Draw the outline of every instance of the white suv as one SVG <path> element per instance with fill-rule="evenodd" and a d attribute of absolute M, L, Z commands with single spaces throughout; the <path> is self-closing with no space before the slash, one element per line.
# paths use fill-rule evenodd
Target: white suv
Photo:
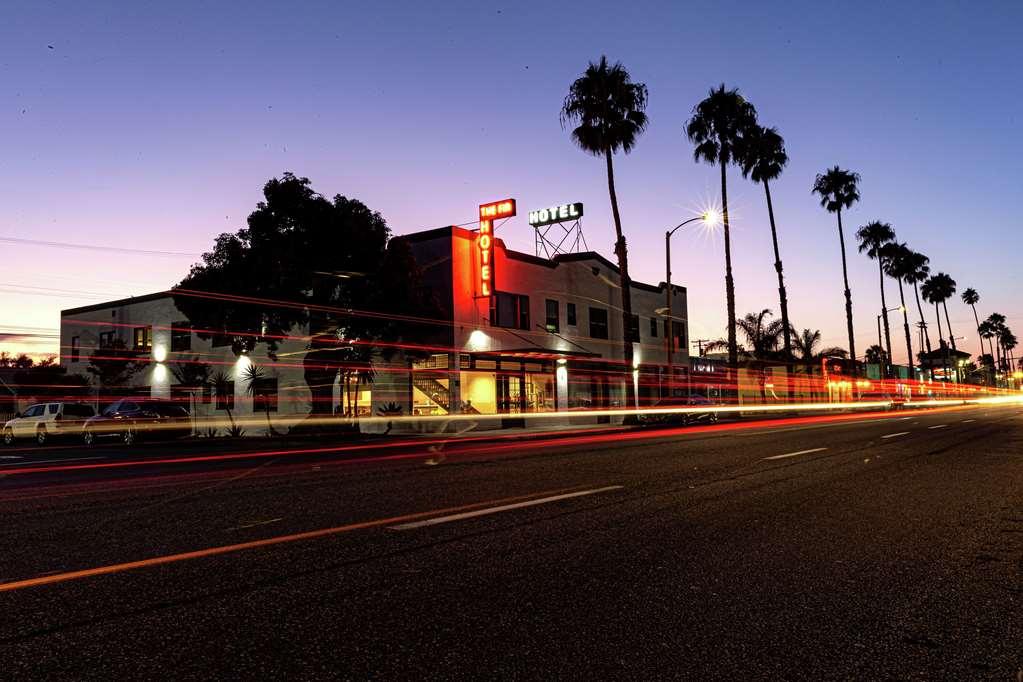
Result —
<path fill-rule="evenodd" d="M 84 403 L 54 402 L 32 405 L 4 424 L 2 431 L 2 439 L 5 445 L 11 445 L 17 438 L 34 438 L 37 444 L 42 445 L 52 438 L 66 435 L 79 436 L 85 421 L 96 414 L 92 406 Z"/>

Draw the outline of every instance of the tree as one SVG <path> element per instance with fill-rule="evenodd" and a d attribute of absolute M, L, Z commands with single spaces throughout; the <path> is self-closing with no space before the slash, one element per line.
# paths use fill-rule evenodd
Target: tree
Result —
<path fill-rule="evenodd" d="M 722 208 L 722 222 L 724 235 L 726 300 L 728 320 L 728 346 L 729 364 L 736 365 L 738 356 L 734 283 L 731 260 L 730 221 L 727 196 L 727 165 L 738 162 L 742 136 L 756 123 L 756 109 L 735 89 L 727 90 L 722 83 L 718 88 L 712 88 L 707 97 L 694 107 L 693 114 L 686 124 L 686 135 L 694 145 L 694 161 L 702 161 L 720 168 Z"/>
<path fill-rule="evenodd" d="M 56 363 L 55 358 L 51 356 L 15 372 L 13 378 L 14 384 L 23 397 L 31 396 L 35 399 L 48 398 L 52 399 L 79 398 L 88 395 L 89 378 L 76 374 L 68 374 L 66 368 Z"/>
<path fill-rule="evenodd" d="M 262 200 L 248 217 L 247 227 L 231 234 L 223 234 L 175 289 L 175 302 L 205 339 L 219 331 L 230 338 L 234 354 L 251 353 L 258 344 L 265 344 L 267 356 L 274 361 L 280 339 L 295 334 L 296 329 L 313 339 L 303 361 L 313 416 L 330 414 L 333 384 L 340 370 L 331 350 L 357 341 L 368 346 L 392 348 L 414 329 L 426 326 L 435 335 L 444 331 L 433 318 L 437 315 L 436 302 L 423 284 L 406 241 L 392 238 L 384 217 L 357 200 L 338 195 L 329 200 L 314 191 L 308 179 L 287 173 L 264 184 Z"/>
<path fill-rule="evenodd" d="M 585 152 L 605 159 L 609 194 L 616 233 L 615 251 L 618 263 L 621 293 L 625 367 L 632 368 L 633 342 L 638 341 L 630 336 L 632 313 L 631 290 L 626 239 L 623 231 L 614 180 L 613 155 L 619 151 L 627 154 L 632 151 L 639 136 L 649 124 L 645 111 L 648 99 L 648 92 L 645 84 L 633 82 L 629 73 L 621 63 L 610 65 L 603 55 L 598 63 L 590 62 L 584 74 L 573 82 L 563 103 L 560 116 L 562 126 L 574 124 L 571 135 L 573 142 Z M 630 408 L 636 405 L 635 388 L 632 381 L 626 380 L 626 403 Z"/>
<path fill-rule="evenodd" d="M 984 349 L 983 336 L 980 331 L 980 323 L 979 316 L 977 312 L 976 305 L 980 300 L 980 296 L 976 290 L 972 288 L 967 288 L 961 293 L 961 298 L 964 303 L 970 306 L 975 317 L 975 322 L 980 340 L 980 355 L 984 354 Z"/>
<path fill-rule="evenodd" d="M 773 314 L 770 309 L 764 309 L 756 313 L 749 313 L 737 321 L 737 325 L 743 334 L 753 357 L 763 360 L 771 358 L 776 352 L 783 332 L 781 320 L 767 321 Z"/>
<path fill-rule="evenodd" d="M 268 379 L 266 374 L 260 366 L 253 364 L 248 364 L 243 371 L 243 379 L 246 383 L 246 393 L 253 401 L 253 407 L 256 408 L 258 403 L 262 403 L 264 409 L 267 425 L 267 433 L 268 437 L 278 435 L 272 425 L 270 417 L 270 402 L 265 383 Z"/>
<path fill-rule="evenodd" d="M 921 288 L 921 292 L 925 300 L 934 304 L 938 327 L 940 345 L 943 350 L 944 367 L 946 372 L 946 380 L 949 367 L 948 362 L 948 346 L 945 344 L 941 327 L 941 313 L 938 304 L 944 304 L 955 292 L 955 282 L 947 275 L 943 273 L 938 273 L 927 279 Z M 946 316 L 947 318 L 947 306 L 945 306 Z"/>
<path fill-rule="evenodd" d="M 126 348 L 124 341 L 120 339 L 114 339 L 110 345 L 98 348 L 91 354 L 86 371 L 93 376 L 101 391 L 123 386 L 127 384 L 131 377 L 145 365 L 137 360 L 138 353 Z"/>
<path fill-rule="evenodd" d="M 1006 364 L 1001 341 L 1001 333 L 1005 330 L 1006 316 L 996 312 L 989 315 L 986 321 L 989 327 L 994 344 L 992 352 L 995 354 L 997 365 L 999 369 L 1004 369 Z"/>
<path fill-rule="evenodd" d="M 883 321 L 886 353 L 890 361 L 892 357 L 890 330 L 884 284 L 885 262 L 883 247 L 895 241 L 895 234 L 890 224 L 878 221 L 874 221 L 863 226 L 857 231 L 856 236 L 859 241 L 859 252 L 866 252 L 869 258 L 877 261 L 878 265 Z"/>
<path fill-rule="evenodd" d="M 999 340 L 1003 351 L 1003 355 L 1006 371 L 1012 371 L 1014 365 L 1013 350 L 1018 344 L 1018 340 L 1012 331 L 1007 326 L 1000 331 Z"/>
<path fill-rule="evenodd" d="M 903 279 L 908 283 L 913 284 L 920 320 L 920 324 L 923 331 L 928 354 L 933 351 L 929 337 L 928 327 L 922 309 L 919 285 L 928 279 L 930 271 L 928 257 L 918 252 L 911 251 L 905 255 L 905 266 L 903 270 Z"/>
<path fill-rule="evenodd" d="M 210 380 L 211 385 L 215 392 L 217 402 L 223 404 L 226 413 L 229 421 L 230 427 L 228 431 L 228 435 L 233 436 L 241 435 L 241 431 L 234 422 L 231 405 L 233 404 L 234 390 L 233 383 L 223 371 L 217 371 Z"/>
<path fill-rule="evenodd" d="M 905 243 L 888 243 L 882 249 L 885 262 L 885 270 L 887 274 L 895 279 L 899 283 L 900 305 L 904 320 L 904 329 L 910 378 L 916 378 L 910 328 L 908 320 L 908 309 L 905 302 L 904 289 L 904 279 L 911 270 L 912 264 L 912 252 Z"/>
<path fill-rule="evenodd" d="M 848 354 L 844 349 L 836 347 L 829 347 L 818 350 L 817 347 L 821 340 L 821 334 L 820 330 L 803 329 L 801 333 L 795 334 L 793 338 L 794 345 L 799 354 L 801 360 L 808 364 L 818 361 L 825 357 L 844 357 Z"/>
<path fill-rule="evenodd" d="M 860 199 L 858 187 L 860 177 L 857 173 L 842 169 L 836 165 L 822 174 L 817 175 L 811 191 L 819 195 L 821 206 L 837 216 L 842 262 L 850 358 L 855 362 L 856 358 L 851 291 L 849 286 L 847 270 L 847 262 L 841 214 L 843 209 L 847 209 Z"/>
<path fill-rule="evenodd" d="M 880 364 L 882 367 L 888 363 L 888 356 L 884 348 L 877 344 L 873 344 L 866 349 L 864 356 L 866 362 L 872 364 Z"/>
<path fill-rule="evenodd" d="M 997 368 L 996 360 L 996 355 L 993 340 L 997 334 L 996 327 L 987 319 L 979 323 L 978 330 L 982 340 L 987 339 L 990 352 L 981 356 L 981 360 L 982 364 L 989 364 L 993 373 Z M 990 363 L 985 363 L 984 358 L 988 358 Z"/>
<path fill-rule="evenodd" d="M 791 325 L 789 320 L 786 291 L 784 282 L 782 261 L 780 255 L 776 225 L 769 183 L 778 178 L 788 161 L 783 139 L 775 128 L 767 128 L 754 124 L 741 137 L 740 159 L 743 176 L 751 178 L 755 182 L 760 182 L 764 186 L 772 237 L 775 260 L 774 264 L 777 274 L 784 351 L 786 359 L 792 357 Z"/>
<path fill-rule="evenodd" d="M 13 358 L 8 352 L 4 351 L 0 353 L 0 368 L 26 369 L 31 368 L 34 364 L 34 359 L 23 352 Z"/>

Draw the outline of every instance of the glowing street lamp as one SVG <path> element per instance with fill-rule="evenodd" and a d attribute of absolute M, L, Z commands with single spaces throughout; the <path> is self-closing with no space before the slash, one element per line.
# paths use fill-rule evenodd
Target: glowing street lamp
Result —
<path fill-rule="evenodd" d="M 689 224 L 699 221 L 709 228 L 716 227 L 721 221 L 721 213 L 715 209 L 708 209 L 699 215 L 686 220 L 665 232 L 666 273 L 666 312 L 665 316 L 666 322 L 665 336 L 667 363 L 667 380 L 669 388 L 673 380 L 672 358 L 674 350 L 671 273 L 670 238 L 675 232 Z"/>

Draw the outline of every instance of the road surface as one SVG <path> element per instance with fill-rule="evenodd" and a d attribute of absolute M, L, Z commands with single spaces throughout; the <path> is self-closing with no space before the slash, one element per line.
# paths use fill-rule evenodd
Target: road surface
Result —
<path fill-rule="evenodd" d="M 860 416 L 816 422 L 796 420 L 656 432 L 616 432 L 547 440 L 467 441 L 429 450 L 418 443 L 363 452 L 287 453 L 262 443 L 229 462 L 202 459 L 196 446 L 164 445 L 145 450 L 60 448 L 0 450 L 0 568 L 0 666 L 6 679 L 247 678 L 430 678 L 939 679 L 1018 679 L 1023 659 L 1023 407 L 1016 405 Z M 73 465 L 133 462 L 144 454 L 151 462 L 111 468 L 67 469 Z"/>

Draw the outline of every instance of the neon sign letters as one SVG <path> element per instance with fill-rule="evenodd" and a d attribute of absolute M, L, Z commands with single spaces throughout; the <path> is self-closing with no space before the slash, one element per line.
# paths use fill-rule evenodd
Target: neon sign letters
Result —
<path fill-rule="evenodd" d="M 480 259 L 479 284 L 479 291 L 481 296 L 488 297 L 492 296 L 494 288 L 494 243 L 493 222 L 497 219 L 511 217 L 516 215 L 516 204 L 514 198 L 479 205 L 480 226 L 476 244 Z"/>
<path fill-rule="evenodd" d="M 537 227 L 570 220 L 578 220 L 583 214 L 583 205 L 580 201 L 576 203 L 564 204 L 528 212 L 528 221 L 531 226 Z"/>

